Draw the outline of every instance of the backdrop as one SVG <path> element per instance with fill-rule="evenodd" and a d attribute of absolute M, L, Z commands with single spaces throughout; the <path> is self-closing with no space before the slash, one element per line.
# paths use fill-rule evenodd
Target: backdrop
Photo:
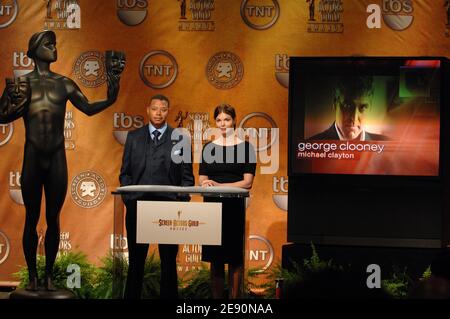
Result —
<path fill-rule="evenodd" d="M 115 239 L 126 251 L 126 238 L 113 235 L 113 197 L 110 193 L 119 186 L 118 178 L 126 132 L 146 124 L 145 110 L 151 96 L 160 92 L 171 100 L 169 122 L 171 126 L 188 128 L 193 133 L 193 141 L 202 144 L 202 130 L 214 125 L 211 112 L 219 103 L 228 103 L 236 108 L 239 126 L 251 130 L 259 142 L 268 141 L 268 147 L 259 147 L 258 168 L 248 205 L 246 235 L 246 267 L 268 269 L 281 260 L 281 246 L 286 243 L 288 182 L 286 174 L 289 56 L 343 56 L 356 55 L 379 56 L 448 56 L 450 50 L 449 1 L 399 0 L 112 0 L 106 1 L 70 0 L 2 0 L 0 4 L 0 90 L 4 88 L 4 79 L 28 72 L 33 68 L 32 61 L 26 57 L 28 41 L 33 33 L 47 29 L 55 30 L 57 37 L 58 61 L 52 64 L 52 70 L 73 79 L 92 102 L 106 97 L 104 50 L 111 49 L 125 51 L 127 64 L 121 80 L 121 89 L 117 103 L 93 117 L 88 117 L 67 103 L 65 134 L 69 176 L 68 192 L 61 214 L 61 237 L 60 252 L 83 251 L 94 264 L 109 252 Z M 24 126 L 21 119 L 0 127 L 0 280 L 13 280 L 12 274 L 25 264 L 21 239 L 25 213 L 20 190 L 20 174 L 23 154 Z M 181 246 L 178 259 L 180 275 L 199 266 L 201 247 L 193 245 Z M 45 232 L 45 213 L 42 209 L 38 230 L 41 241 Z M 194 164 L 194 172 L 198 178 L 198 164 Z M 38 249 L 43 254 L 43 244 Z"/>

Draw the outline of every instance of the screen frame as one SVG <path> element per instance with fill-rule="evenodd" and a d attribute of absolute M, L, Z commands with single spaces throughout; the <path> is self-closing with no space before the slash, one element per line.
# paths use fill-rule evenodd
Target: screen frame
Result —
<path fill-rule="evenodd" d="M 379 182 L 384 184 L 387 180 L 398 181 L 438 181 L 442 179 L 443 174 L 444 160 L 446 156 L 443 146 L 447 139 L 446 133 L 444 130 L 446 126 L 446 121 L 445 106 L 448 100 L 445 89 L 447 81 L 448 65 L 448 59 L 441 56 L 429 56 L 377 57 L 378 56 L 366 57 L 305 57 L 296 56 L 290 57 L 288 113 L 288 177 L 316 178 L 325 181 L 331 179 L 339 179 L 343 180 L 351 178 L 353 182 L 366 184 L 368 179 L 375 183 Z M 294 171 L 293 166 L 294 157 L 293 132 L 294 125 L 299 125 L 304 126 L 304 122 L 305 111 L 304 106 L 298 111 L 299 100 L 302 94 L 299 90 L 299 78 L 298 73 L 304 63 L 315 64 L 325 64 L 334 63 L 341 64 L 343 68 L 347 62 L 351 64 L 361 62 L 376 63 L 380 63 L 384 61 L 398 62 L 407 60 L 440 60 L 440 101 L 439 105 L 440 123 L 439 156 L 439 162 L 438 175 L 434 176 L 408 175 L 361 174 L 320 173 L 314 173 L 298 172 Z M 294 108 L 298 112 L 302 112 L 301 116 L 303 123 L 294 123 Z M 319 68 L 319 73 L 327 75 L 326 68 Z M 327 74 L 334 75 L 339 74 L 334 70 Z M 355 74 L 355 71 L 346 71 L 350 74 Z"/>

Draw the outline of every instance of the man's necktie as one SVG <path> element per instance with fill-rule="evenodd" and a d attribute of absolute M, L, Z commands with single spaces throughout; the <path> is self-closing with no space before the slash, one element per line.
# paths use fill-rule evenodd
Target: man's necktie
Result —
<path fill-rule="evenodd" d="M 154 130 L 152 133 L 154 137 L 153 139 L 154 145 L 158 145 L 159 139 L 160 134 L 161 136 L 161 132 L 158 130 Z"/>

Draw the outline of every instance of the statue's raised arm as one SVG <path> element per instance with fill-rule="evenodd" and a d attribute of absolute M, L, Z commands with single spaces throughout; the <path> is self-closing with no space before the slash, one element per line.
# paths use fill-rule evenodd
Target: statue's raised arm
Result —
<path fill-rule="evenodd" d="M 68 93 L 68 98 L 75 107 L 84 113 L 90 116 L 102 111 L 114 103 L 117 98 L 119 90 L 120 76 L 125 66 L 125 57 L 124 53 L 116 51 L 106 51 L 105 58 L 106 56 L 105 62 L 107 74 L 107 99 L 105 100 L 90 103 L 75 82 L 67 78 L 65 80 L 66 89 Z"/>

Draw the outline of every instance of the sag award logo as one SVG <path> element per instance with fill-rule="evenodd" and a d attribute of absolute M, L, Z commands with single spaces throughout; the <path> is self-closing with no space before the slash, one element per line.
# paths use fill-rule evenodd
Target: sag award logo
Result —
<path fill-rule="evenodd" d="M 105 198 L 107 189 L 105 183 L 104 179 L 100 175 L 95 172 L 91 171 L 84 171 L 75 176 L 72 181 L 71 186 L 71 193 L 73 201 L 79 206 L 83 208 L 93 208 L 101 204 Z"/>
<path fill-rule="evenodd" d="M 16 18 L 18 13 L 19 8 L 18 5 L 17 0 L 0 0 L 0 29 L 5 28 L 12 24 Z"/>
<path fill-rule="evenodd" d="M 273 26 L 277 21 L 280 15 L 280 7 L 277 0 L 243 0 L 241 4 L 240 13 L 243 20 L 248 26 L 254 29 L 259 30 L 264 30 L 269 28 Z"/>
<path fill-rule="evenodd" d="M 176 61 L 174 57 L 169 53 L 165 51 L 161 50 L 155 50 L 157 51 L 152 51 L 146 55 L 144 57 L 141 61 L 140 66 L 140 76 L 143 82 L 148 86 L 155 89 L 160 89 L 165 88 L 169 86 L 174 83 L 178 73 L 178 66 Z"/>
<path fill-rule="evenodd" d="M 1 231 L 0 232 L 0 265 L 5 262 L 9 255 L 10 251 L 10 242 L 7 236 Z"/>
<path fill-rule="evenodd" d="M 239 57 L 233 53 L 223 51 L 225 52 L 219 52 L 212 56 L 209 60 L 206 67 L 206 75 L 209 82 L 214 86 L 219 89 L 229 89 L 237 85 L 241 81 L 243 77 L 244 69 L 243 65 Z"/>
<path fill-rule="evenodd" d="M 72 245 L 70 237 L 70 232 L 65 232 L 61 231 L 60 234 L 60 238 L 58 254 L 59 256 L 63 255 L 67 255 L 72 249 Z"/>
<path fill-rule="evenodd" d="M 46 15 L 44 25 L 44 30 L 65 29 L 81 29 L 81 10 L 79 4 L 77 0 L 44 0 L 45 4 L 46 11 Z"/>
<path fill-rule="evenodd" d="M 163 227 L 169 229 L 167 230 L 176 231 L 185 231 L 189 228 L 194 227 L 200 227 L 200 225 L 205 225 L 206 223 L 207 222 L 202 222 L 198 220 L 184 219 L 181 218 L 182 212 L 182 210 L 178 210 L 177 213 L 177 219 L 161 219 L 152 221 L 152 223 L 159 225 L 157 226 L 159 227 Z"/>
<path fill-rule="evenodd" d="M 130 26 L 134 26 L 138 25 L 144 21 L 147 15 L 148 0 L 117 0 L 117 15 L 120 21 L 126 25 Z"/>
<path fill-rule="evenodd" d="M 309 15 L 307 27 L 307 31 L 311 33 L 342 33 L 344 30 L 344 26 L 342 22 L 343 4 L 343 0 L 306 0 L 308 7 Z"/>
<path fill-rule="evenodd" d="M 268 239 L 264 237 L 257 235 L 251 235 L 248 237 L 249 243 L 249 251 L 248 249 L 249 254 L 248 259 L 250 264 L 252 268 L 260 268 L 255 272 L 261 273 L 268 269 L 271 265 L 274 259 L 274 250 L 272 245 Z"/>
<path fill-rule="evenodd" d="M 200 141 L 200 146 L 204 141 L 204 134 L 206 130 L 210 128 L 209 119 L 209 112 L 189 112 L 191 113 L 186 112 L 187 117 L 188 121 L 186 128 L 190 133 L 193 141 Z"/>
<path fill-rule="evenodd" d="M 122 113 L 114 113 L 113 120 L 113 135 L 119 144 L 124 145 L 126 141 L 127 135 L 130 130 L 133 130 L 144 126 L 144 120 L 143 116 L 137 115 L 133 116 L 128 114 L 120 112 Z"/>
<path fill-rule="evenodd" d="M 187 273 L 195 271 L 200 271 L 202 268 L 202 259 L 201 261 L 202 253 L 202 245 L 196 244 L 184 244 L 181 251 L 177 256 L 177 270 L 180 274 L 180 272 Z"/>
<path fill-rule="evenodd" d="M 98 87 L 99 86 L 106 82 L 105 62 L 105 58 L 103 54 L 97 51 L 88 51 L 81 54 L 76 61 L 73 67 L 73 71 L 78 80 L 80 80 L 83 85 L 90 88 Z"/>
<path fill-rule="evenodd" d="M 65 112 L 65 118 L 64 131 L 65 145 L 65 149 L 68 150 L 74 150 L 75 148 L 75 144 L 73 131 L 75 130 L 75 124 L 73 116 L 73 112 L 74 111 L 70 110 Z"/>
<path fill-rule="evenodd" d="M 215 23 L 211 20 L 212 12 L 215 9 L 214 0 L 178 0 L 180 3 L 179 31 L 215 31 Z M 188 6 L 190 14 L 190 20 L 186 15 Z M 189 7 L 187 4 L 189 1 Z"/>
<path fill-rule="evenodd" d="M 203 145 L 203 143 L 208 141 L 207 138 L 207 134 L 203 134 L 210 128 L 209 119 L 209 112 L 185 112 L 179 111 L 175 119 L 178 128 L 182 128 L 184 127 L 188 130 L 191 137 L 191 141 L 193 146 L 193 154 L 194 158 L 200 158 Z M 186 126 L 184 124 L 184 120 L 188 120 Z"/>
<path fill-rule="evenodd" d="M 2 146 L 8 143 L 12 136 L 14 130 L 13 123 L 8 123 L 10 124 L 0 124 L 0 146 Z"/>
<path fill-rule="evenodd" d="M 286 54 L 276 54 L 275 57 L 275 76 L 279 84 L 281 84 L 283 87 L 288 88 L 289 86 L 289 56 Z"/>

